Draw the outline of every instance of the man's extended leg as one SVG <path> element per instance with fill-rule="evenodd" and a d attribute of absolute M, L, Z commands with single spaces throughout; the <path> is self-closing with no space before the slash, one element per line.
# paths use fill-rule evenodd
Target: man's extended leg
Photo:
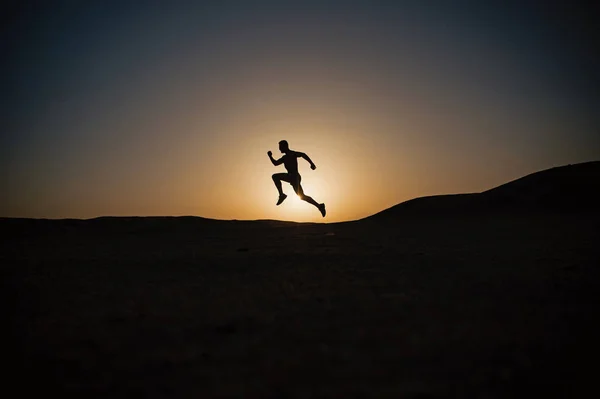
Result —
<path fill-rule="evenodd" d="M 277 189 L 279 193 L 279 197 L 276 205 L 280 205 L 287 197 L 287 195 L 283 193 L 281 181 L 285 181 L 288 182 L 290 181 L 289 177 L 287 173 L 277 173 L 279 174 L 274 174 L 273 173 L 272 178 Z"/>
<path fill-rule="evenodd" d="M 321 213 L 324 218 L 326 213 L 325 207 L 325 204 L 320 204 L 313 199 L 313 198 L 309 196 L 304 194 L 303 190 L 300 184 L 299 184 L 295 187 L 297 195 L 303 200 L 309 203 L 318 208 L 318 209 Z"/>

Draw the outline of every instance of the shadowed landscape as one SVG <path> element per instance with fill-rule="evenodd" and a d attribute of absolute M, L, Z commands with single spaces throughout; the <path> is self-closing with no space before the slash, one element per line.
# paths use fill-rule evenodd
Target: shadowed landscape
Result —
<path fill-rule="evenodd" d="M 546 169 L 481 193 L 416 198 L 361 220 L 334 224 L 215 220 L 198 217 L 104 217 L 86 220 L 1 219 L 0 227 L 3 238 L 1 255 L 7 323 L 16 355 L 9 367 L 28 382 L 18 390 L 32 389 L 91 397 L 266 397 L 289 398 L 324 397 L 467 398 L 580 397 L 598 391 L 594 367 L 600 354 L 596 327 L 600 252 L 600 161 Z"/>

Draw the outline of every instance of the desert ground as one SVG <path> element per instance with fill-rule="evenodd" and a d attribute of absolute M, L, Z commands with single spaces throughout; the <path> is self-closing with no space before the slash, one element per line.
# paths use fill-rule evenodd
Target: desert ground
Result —
<path fill-rule="evenodd" d="M 594 388 L 598 355 L 598 330 L 592 327 L 598 314 L 595 299 L 600 288 L 598 230 L 600 218 L 581 215 L 544 214 L 511 218 L 504 215 L 473 218 L 417 220 L 387 224 L 365 221 L 334 224 L 299 224 L 268 221 L 244 222 L 207 220 L 199 218 L 104 218 L 93 220 L 2 220 L 2 229 L 11 236 L 2 248 L 9 319 L 17 352 L 13 370 L 24 375 L 32 389 L 91 397 L 377 397 L 436 398 L 453 397 L 498 398 L 543 396 L 576 397 Z"/>
<path fill-rule="evenodd" d="M 5 358 L 9 366 L 8 383 L 13 382 L 21 395 L 33 390 L 65 396 L 121 398 L 138 397 L 245 397 L 290 398 L 335 397 L 453 398 L 592 397 L 598 393 L 597 366 L 600 353 L 597 302 L 600 290 L 600 213 L 591 208 L 566 211 L 503 211 L 404 217 L 397 213 L 346 223 L 301 224 L 272 221 L 222 221 L 192 217 L 102 218 L 87 220 L 0 219 L 4 304 L 10 340 Z"/>

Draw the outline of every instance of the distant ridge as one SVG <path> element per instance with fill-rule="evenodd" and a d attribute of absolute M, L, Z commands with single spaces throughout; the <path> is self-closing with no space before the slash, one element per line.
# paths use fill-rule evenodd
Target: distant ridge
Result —
<path fill-rule="evenodd" d="M 224 220 L 207 218 L 196 216 L 101 216 L 96 218 L 82 219 L 71 218 L 59 219 L 35 218 L 12 218 L 0 217 L 0 233 L 15 236 L 34 234 L 51 234 L 71 231 L 84 234 L 90 233 L 97 234 L 108 234 L 128 232 L 134 234 L 142 233 L 149 234 L 158 232 L 175 234 L 188 233 L 192 234 L 209 229 L 229 228 L 233 226 L 240 228 L 252 228 L 264 226 L 279 227 L 287 227 L 302 224 L 315 224 L 264 219 L 260 220 Z"/>
<path fill-rule="evenodd" d="M 392 221 L 397 219 L 439 217 L 458 217 L 498 212 L 514 213 L 519 212 L 553 211 L 568 212 L 600 212 L 600 161 L 587 162 L 556 167 L 533 173 L 480 193 L 474 193 L 439 195 L 415 198 L 401 203 L 365 218 L 349 222 L 366 221 Z M 0 217 L 0 229 L 14 235 L 31 231 L 53 232 L 57 229 L 62 230 L 87 228 L 108 233 L 115 231 L 193 231 L 207 227 L 226 226 L 245 226 L 268 225 L 273 227 L 315 224 L 321 223 L 287 221 L 267 219 L 249 220 L 226 220 L 206 218 L 197 216 L 102 216 L 88 219 L 78 219 L 72 218 L 60 219 Z"/>
<path fill-rule="evenodd" d="M 573 212 L 582 211 L 600 211 L 600 161 L 587 162 L 556 167 L 536 172 L 480 193 L 427 196 L 413 199 L 399 204 L 361 220 L 381 221 L 417 217 L 462 216 L 493 212 L 525 212 L 548 211 Z"/>

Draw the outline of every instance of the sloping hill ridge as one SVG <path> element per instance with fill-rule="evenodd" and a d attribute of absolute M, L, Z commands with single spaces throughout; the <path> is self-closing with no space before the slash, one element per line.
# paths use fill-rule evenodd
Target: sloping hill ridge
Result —
<path fill-rule="evenodd" d="M 392 220 L 398 218 L 420 217 L 459 216 L 473 215 L 492 212 L 525 212 L 546 211 L 579 212 L 600 211 L 600 161 L 588 162 L 557 167 L 533 173 L 486 191 L 479 193 L 440 195 L 417 198 L 404 202 L 368 217 L 362 220 Z"/>

